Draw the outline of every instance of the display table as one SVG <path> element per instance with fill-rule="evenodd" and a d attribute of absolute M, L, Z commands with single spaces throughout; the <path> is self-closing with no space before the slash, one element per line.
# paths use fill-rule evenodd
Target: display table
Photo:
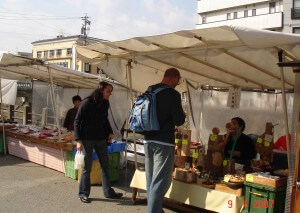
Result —
<path fill-rule="evenodd" d="M 44 166 L 55 170 L 61 172 L 65 173 L 64 159 L 66 155 L 66 151 L 72 150 L 74 146 L 70 143 L 59 143 L 54 141 L 43 139 L 34 138 L 23 134 L 18 133 L 8 130 L 5 131 L 6 137 L 6 143 L 8 147 L 8 153 L 17 157 L 23 158 L 24 159 Z"/>
<path fill-rule="evenodd" d="M 218 191 L 206 188 L 196 184 L 192 184 L 184 183 L 179 181 L 173 180 L 169 189 L 165 196 L 165 197 L 181 203 L 212 211 L 220 212 L 225 213 L 236 213 L 242 211 L 243 205 L 244 197 Z M 143 171 L 136 170 L 133 178 L 131 182 L 130 187 L 135 188 L 146 190 L 146 179 L 145 172 Z"/>

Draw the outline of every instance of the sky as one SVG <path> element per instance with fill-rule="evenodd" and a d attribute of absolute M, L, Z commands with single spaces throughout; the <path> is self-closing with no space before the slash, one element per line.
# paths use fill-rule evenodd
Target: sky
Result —
<path fill-rule="evenodd" d="M 0 0 L 0 51 L 9 51 L 15 54 L 17 51 L 32 52 L 32 47 L 31 42 L 39 40 L 53 38 L 62 34 L 65 36 L 76 35 L 80 34 L 80 30 L 83 22 L 80 17 L 86 14 L 90 17 L 91 23 L 90 31 L 88 36 L 104 39 L 112 41 L 125 39 L 137 36 L 153 35 L 171 32 L 186 29 L 191 29 L 195 28 L 197 21 L 197 0 Z"/>

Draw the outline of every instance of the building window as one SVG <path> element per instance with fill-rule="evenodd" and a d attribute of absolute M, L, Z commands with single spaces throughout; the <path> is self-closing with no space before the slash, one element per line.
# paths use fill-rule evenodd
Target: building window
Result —
<path fill-rule="evenodd" d="M 48 57 L 48 51 L 44 51 L 44 57 Z"/>
<path fill-rule="evenodd" d="M 230 20 L 231 18 L 231 13 L 227 13 L 227 20 Z"/>
<path fill-rule="evenodd" d="M 300 27 L 294 27 L 293 29 L 293 33 L 298 34 L 300 34 Z"/>
<path fill-rule="evenodd" d="M 49 56 L 52 57 L 55 55 L 55 51 L 54 50 L 50 50 L 49 52 Z"/>
<path fill-rule="evenodd" d="M 37 58 L 41 58 L 42 56 L 42 52 L 41 51 L 37 51 Z"/>
<path fill-rule="evenodd" d="M 84 63 L 84 72 L 89 73 L 91 73 L 91 64 L 87 63 Z"/>
<path fill-rule="evenodd" d="M 69 55 L 67 56 L 72 55 L 72 48 L 68 48 L 67 51 L 67 55 Z"/>
<path fill-rule="evenodd" d="M 59 49 L 57 50 L 56 51 L 56 56 L 61 56 L 62 55 L 62 51 L 63 50 Z"/>
<path fill-rule="evenodd" d="M 252 9 L 252 16 L 256 16 L 256 9 Z"/>
<path fill-rule="evenodd" d="M 237 19 L 238 17 L 238 13 L 236 12 L 234 12 L 234 19 Z"/>
<path fill-rule="evenodd" d="M 269 5 L 269 13 L 275 13 L 276 11 L 276 3 L 274 2 L 270 2 Z"/>
<path fill-rule="evenodd" d="M 248 17 L 248 10 L 244 10 L 244 17 Z"/>
<path fill-rule="evenodd" d="M 294 0 L 293 3 L 293 8 L 291 10 L 291 18 L 294 19 L 300 19 L 300 0 Z"/>
<path fill-rule="evenodd" d="M 204 16 L 202 16 L 202 24 L 205 24 L 206 22 L 206 17 Z"/>
<path fill-rule="evenodd" d="M 59 63 L 54 63 L 57 65 L 63 67 L 68 68 L 68 62 L 57 62 Z"/>

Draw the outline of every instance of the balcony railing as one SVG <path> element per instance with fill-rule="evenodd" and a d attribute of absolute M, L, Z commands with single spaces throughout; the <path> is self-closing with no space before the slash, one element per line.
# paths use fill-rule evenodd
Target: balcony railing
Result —
<path fill-rule="evenodd" d="M 221 26 L 228 25 L 238 26 L 242 26 L 261 29 L 271 29 L 282 28 L 283 15 L 284 14 L 281 12 L 276 13 L 259 15 L 241 18 L 227 20 L 223 20 L 212 22 L 211 21 L 210 23 L 208 19 L 206 24 L 199 24 L 195 27 L 198 29 L 208 28 Z"/>

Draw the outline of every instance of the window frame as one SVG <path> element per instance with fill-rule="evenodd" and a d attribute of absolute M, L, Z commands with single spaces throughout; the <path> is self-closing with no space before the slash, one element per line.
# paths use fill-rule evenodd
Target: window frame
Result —
<path fill-rule="evenodd" d="M 72 55 L 72 48 L 68 48 L 66 49 L 67 53 L 68 56 Z M 70 50 L 70 54 L 69 52 Z"/>
<path fill-rule="evenodd" d="M 62 49 L 57 49 L 56 52 L 56 56 L 61 56 L 62 54 Z"/>
<path fill-rule="evenodd" d="M 233 18 L 233 19 L 237 19 L 238 17 L 238 12 L 234 12 L 233 15 L 234 13 Z"/>
<path fill-rule="evenodd" d="M 276 2 L 269 2 L 269 14 L 277 13 L 276 12 Z M 274 10 L 272 13 L 272 8 L 274 8 Z M 274 7 L 270 6 L 273 5 L 274 5 Z"/>

